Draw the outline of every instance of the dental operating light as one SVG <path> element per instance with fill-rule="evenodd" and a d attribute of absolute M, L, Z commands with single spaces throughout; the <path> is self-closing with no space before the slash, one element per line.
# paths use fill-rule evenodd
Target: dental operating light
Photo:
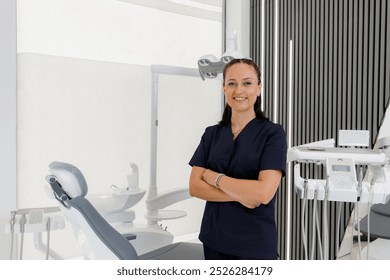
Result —
<path fill-rule="evenodd" d="M 222 73 L 225 66 L 228 63 L 233 59 L 240 58 L 250 58 L 245 56 L 237 50 L 237 37 L 236 32 L 231 32 L 233 33 L 228 34 L 226 42 L 226 52 L 219 58 L 211 54 L 207 54 L 201 57 L 198 61 L 198 69 L 202 80 L 216 78 L 218 74 Z"/>

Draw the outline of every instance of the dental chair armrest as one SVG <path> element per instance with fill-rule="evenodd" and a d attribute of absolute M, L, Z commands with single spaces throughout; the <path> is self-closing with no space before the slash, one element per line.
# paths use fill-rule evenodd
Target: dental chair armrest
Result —
<path fill-rule="evenodd" d="M 122 235 L 128 240 L 135 240 L 137 237 L 137 235 L 132 233 L 127 233 Z"/>

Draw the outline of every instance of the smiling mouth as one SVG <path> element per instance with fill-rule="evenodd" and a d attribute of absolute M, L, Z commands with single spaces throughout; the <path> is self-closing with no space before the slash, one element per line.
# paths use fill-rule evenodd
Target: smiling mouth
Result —
<path fill-rule="evenodd" d="M 233 97 L 234 100 L 239 101 L 243 101 L 247 99 L 246 97 Z"/>

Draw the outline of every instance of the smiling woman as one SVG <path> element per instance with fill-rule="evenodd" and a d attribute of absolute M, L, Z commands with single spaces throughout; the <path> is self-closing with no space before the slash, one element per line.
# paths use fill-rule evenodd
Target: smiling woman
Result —
<path fill-rule="evenodd" d="M 278 259 L 274 206 L 275 195 L 280 183 L 281 179 L 285 174 L 287 145 L 284 130 L 280 125 L 272 123 L 266 118 L 261 110 L 260 97 L 261 91 L 260 72 L 256 64 L 251 59 L 234 59 L 225 66 L 224 73 L 224 91 L 227 102 L 220 124 L 206 128 L 199 145 L 189 163 L 192 168 L 190 179 L 190 194 L 203 200 L 207 201 L 203 217 L 199 239 L 203 242 L 205 259 Z"/>

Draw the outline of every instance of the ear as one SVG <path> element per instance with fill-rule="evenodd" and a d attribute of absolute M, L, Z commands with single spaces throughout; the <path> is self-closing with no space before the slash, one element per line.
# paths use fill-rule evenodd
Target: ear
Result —
<path fill-rule="evenodd" d="M 261 94 L 262 90 L 262 86 L 261 82 L 258 86 L 258 92 L 257 96 L 259 97 Z"/>

